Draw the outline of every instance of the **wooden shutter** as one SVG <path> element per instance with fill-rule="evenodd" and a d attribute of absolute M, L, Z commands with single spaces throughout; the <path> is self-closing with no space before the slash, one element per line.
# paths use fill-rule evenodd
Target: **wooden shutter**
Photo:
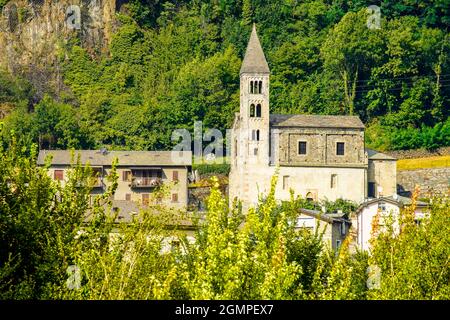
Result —
<path fill-rule="evenodd" d="M 64 171 L 62 170 L 55 170 L 54 173 L 54 179 L 56 180 L 60 180 L 60 181 L 64 179 Z"/>

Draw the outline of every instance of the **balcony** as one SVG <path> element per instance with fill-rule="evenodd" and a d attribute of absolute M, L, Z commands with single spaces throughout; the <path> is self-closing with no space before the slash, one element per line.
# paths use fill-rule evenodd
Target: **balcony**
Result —
<path fill-rule="evenodd" d="M 131 181 L 131 187 L 134 188 L 150 188 L 157 187 L 162 185 L 162 179 L 157 177 L 133 177 Z"/>

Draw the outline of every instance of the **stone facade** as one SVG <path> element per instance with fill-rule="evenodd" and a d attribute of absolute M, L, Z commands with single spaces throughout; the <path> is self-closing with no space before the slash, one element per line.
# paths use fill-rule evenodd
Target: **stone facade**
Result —
<path fill-rule="evenodd" d="M 106 178 L 111 173 L 111 165 L 114 159 L 118 159 L 116 170 L 118 177 L 118 184 L 113 200 L 118 202 L 124 211 L 136 211 L 136 207 L 145 207 L 151 204 L 163 204 L 174 208 L 185 209 L 188 203 L 188 175 L 192 162 L 192 152 L 184 152 L 183 157 L 172 159 L 170 151 L 153 152 L 149 151 L 112 151 L 106 152 L 91 150 L 80 150 L 74 152 L 75 158 L 80 154 L 80 162 L 84 165 L 90 165 L 96 173 L 97 182 L 91 192 L 91 198 L 104 193 L 110 183 Z M 38 159 L 38 165 L 44 165 L 47 157 L 52 155 L 52 161 L 48 171 L 49 176 L 56 180 L 60 180 L 62 186 L 67 181 L 71 167 L 72 159 L 71 152 L 67 150 L 41 150 Z M 156 188 L 163 185 L 165 188 Z M 155 192 L 159 189 L 164 192 Z M 130 212 L 122 212 L 126 214 Z"/>
<path fill-rule="evenodd" d="M 364 125 L 357 116 L 281 115 L 269 114 L 269 92 L 270 72 L 255 29 L 253 29 L 240 73 L 240 112 L 236 114 L 231 137 L 231 166 L 229 188 L 230 202 L 238 197 L 246 208 L 257 203 L 260 196 L 266 194 L 270 189 L 272 176 L 278 173 L 279 180 L 276 189 L 276 199 L 289 200 L 291 189 L 297 195 L 314 200 L 335 200 L 339 198 L 347 199 L 359 203 L 363 202 L 367 197 L 370 177 L 372 188 L 394 194 L 396 184 L 395 159 L 374 151 L 366 150 L 364 144 Z"/>
<path fill-rule="evenodd" d="M 450 167 L 444 168 L 433 168 L 399 171 L 397 174 L 397 181 L 398 193 L 408 195 L 414 191 L 416 184 L 419 188 L 420 192 L 419 196 L 424 197 L 432 196 L 434 194 L 439 194 L 450 195 Z"/>

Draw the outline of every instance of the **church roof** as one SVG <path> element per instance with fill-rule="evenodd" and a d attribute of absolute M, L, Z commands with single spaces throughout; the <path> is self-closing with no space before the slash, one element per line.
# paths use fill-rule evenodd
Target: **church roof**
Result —
<path fill-rule="evenodd" d="M 364 129 L 365 127 L 361 121 L 358 116 L 346 116 L 324 115 L 304 115 L 302 114 L 292 115 L 270 114 L 270 125 L 274 127 L 292 127 L 333 128 L 353 128 Z"/>
<path fill-rule="evenodd" d="M 271 73 L 258 37 L 255 24 L 254 24 L 250 38 L 240 71 L 240 74 L 245 73 Z"/>

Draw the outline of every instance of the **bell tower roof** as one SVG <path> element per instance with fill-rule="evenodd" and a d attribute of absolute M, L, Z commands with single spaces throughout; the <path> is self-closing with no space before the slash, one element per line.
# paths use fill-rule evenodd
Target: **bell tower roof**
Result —
<path fill-rule="evenodd" d="M 258 37 L 255 24 L 253 24 L 252 32 L 250 38 L 243 61 L 240 71 L 240 74 L 245 73 L 271 73 Z"/>

